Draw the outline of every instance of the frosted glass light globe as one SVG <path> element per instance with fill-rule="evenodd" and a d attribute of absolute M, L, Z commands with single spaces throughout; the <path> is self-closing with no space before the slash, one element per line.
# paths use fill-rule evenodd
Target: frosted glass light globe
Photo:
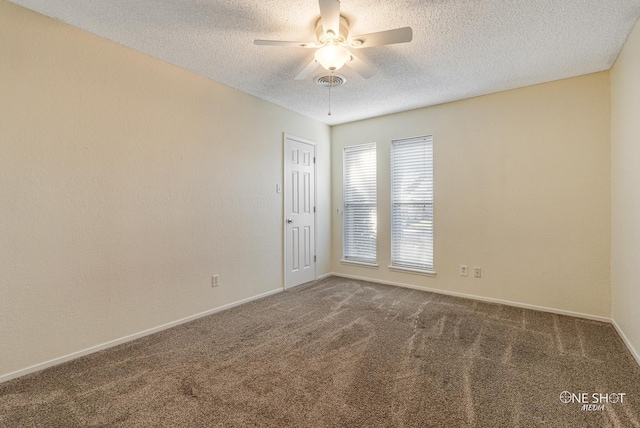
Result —
<path fill-rule="evenodd" d="M 315 59 L 321 66 L 330 71 L 335 71 L 341 68 L 351 57 L 349 50 L 342 46 L 335 44 L 329 44 L 317 50 L 315 54 Z"/>

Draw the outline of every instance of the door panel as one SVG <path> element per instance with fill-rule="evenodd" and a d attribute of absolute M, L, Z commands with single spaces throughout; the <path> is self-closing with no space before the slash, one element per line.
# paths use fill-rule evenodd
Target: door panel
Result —
<path fill-rule="evenodd" d="M 300 214 L 299 205 L 299 172 L 294 170 L 291 173 L 291 189 L 290 194 L 292 199 L 291 204 L 291 214 Z M 297 163 L 292 163 L 292 165 L 297 165 Z"/>
<path fill-rule="evenodd" d="M 315 145 L 290 136 L 285 136 L 285 180 L 284 198 L 285 202 L 285 287 L 287 288 L 310 281 L 315 280 L 315 182 Z"/>
<path fill-rule="evenodd" d="M 306 172 L 303 175 L 303 180 L 304 186 L 303 190 L 304 206 L 304 213 L 308 215 L 311 211 L 310 190 L 310 174 Z"/>

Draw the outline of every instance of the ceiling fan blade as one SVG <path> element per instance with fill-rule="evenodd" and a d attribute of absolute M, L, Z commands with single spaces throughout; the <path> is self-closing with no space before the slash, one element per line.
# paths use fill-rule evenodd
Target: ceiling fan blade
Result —
<path fill-rule="evenodd" d="M 351 54 L 351 60 L 345 64 L 366 79 L 373 77 L 376 73 L 374 69 L 373 69 L 363 61 L 355 55 Z"/>
<path fill-rule="evenodd" d="M 385 45 L 409 42 L 412 40 L 412 29 L 408 27 L 401 28 L 355 36 L 350 38 L 350 46 L 354 48 L 364 48 Z"/>
<path fill-rule="evenodd" d="M 312 42 L 301 42 L 289 41 L 267 40 L 254 40 L 254 45 L 272 46 L 291 47 L 314 48 L 321 47 L 317 44 Z"/>
<path fill-rule="evenodd" d="M 314 59 L 293 79 L 296 80 L 303 80 L 307 78 L 318 66 L 319 65 L 315 59 Z"/>
<path fill-rule="evenodd" d="M 319 0 L 319 5 L 323 29 L 325 33 L 332 31 L 335 36 L 339 35 L 340 13 L 340 4 L 339 0 Z"/>

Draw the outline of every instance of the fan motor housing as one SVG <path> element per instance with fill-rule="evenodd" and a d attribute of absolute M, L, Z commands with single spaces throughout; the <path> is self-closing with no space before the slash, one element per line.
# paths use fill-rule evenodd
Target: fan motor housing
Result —
<path fill-rule="evenodd" d="M 339 34 L 334 37 L 338 42 L 343 43 L 347 40 L 349 33 L 349 26 L 348 22 L 344 16 L 340 16 L 339 30 Z M 321 18 L 317 20 L 316 29 L 316 34 L 317 38 L 320 43 L 325 43 L 329 39 L 328 35 L 324 33 L 322 22 Z"/>

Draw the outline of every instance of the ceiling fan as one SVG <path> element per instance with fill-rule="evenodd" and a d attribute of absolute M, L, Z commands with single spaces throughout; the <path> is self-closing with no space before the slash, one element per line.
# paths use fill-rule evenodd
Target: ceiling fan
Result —
<path fill-rule="evenodd" d="M 392 44 L 410 42 L 412 38 L 412 28 L 406 27 L 355 36 L 350 35 L 348 21 L 340 13 L 340 0 L 319 0 L 320 18 L 316 25 L 316 42 L 305 42 L 266 40 L 254 40 L 255 45 L 260 45 L 316 49 L 313 60 L 296 76 L 294 80 L 302 80 L 306 78 L 320 65 L 332 73 L 340 68 L 345 64 L 362 76 L 368 79 L 376 73 L 372 68 L 350 51 L 349 49 L 359 49 Z"/>

